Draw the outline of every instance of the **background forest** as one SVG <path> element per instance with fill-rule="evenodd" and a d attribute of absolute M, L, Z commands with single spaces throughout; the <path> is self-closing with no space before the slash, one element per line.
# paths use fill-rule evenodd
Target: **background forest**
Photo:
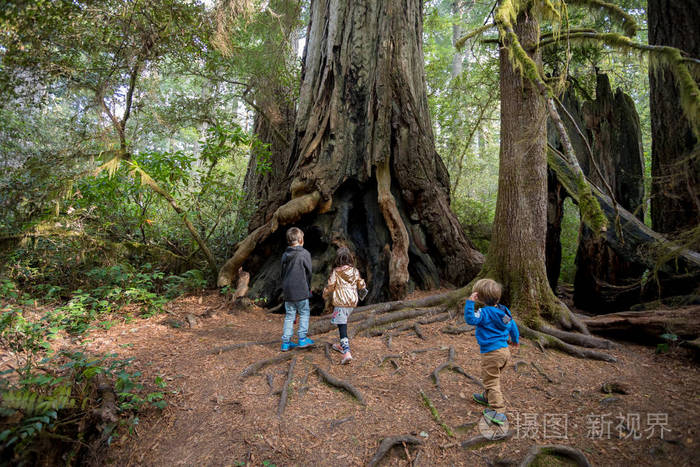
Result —
<path fill-rule="evenodd" d="M 101 378 L 117 380 L 117 410 L 127 430 L 137 425 L 139 411 L 165 405 L 166 385 L 162 379 L 146 380 L 124 360 L 111 355 L 97 358 L 80 352 L 51 353 L 51 341 L 65 334 L 80 343 L 93 329 L 108 329 L 116 323 L 162 313 L 170 299 L 215 288 L 218 270 L 248 233 L 259 204 L 251 179 L 281 173 L 272 155 L 283 141 L 289 143 L 294 123 L 285 112 L 297 107 L 310 8 L 308 2 L 288 0 L 251 1 L 109 0 L 82 2 L 41 0 L 33 2 L 4 2 L 0 12 L 0 251 L 0 344 L 13 360 L 1 383 L 3 394 L 0 436 L 2 455 L 16 459 L 42 452 L 51 441 L 69 444 L 79 434 L 80 405 L 94 402 Z M 423 4 L 423 45 L 425 78 L 436 149 L 449 173 L 450 206 L 469 239 L 486 255 L 492 235 L 498 187 L 500 132 L 499 44 L 496 29 L 456 45 L 465 35 L 493 21 L 495 2 L 473 0 L 426 0 Z M 643 201 L 637 212 L 651 228 L 652 179 L 649 54 L 589 41 L 562 44 L 543 50 L 543 74 L 554 81 L 563 75 L 570 93 L 581 102 L 595 100 L 600 75 L 607 75 L 612 92 L 619 89 L 630 97 L 638 116 L 643 158 Z M 581 226 L 579 208 L 568 197 L 562 206 L 560 287 L 570 292 L 575 276 Z M 597 2 L 571 2 L 565 28 L 611 32 L 618 26 L 606 10 L 578 5 Z M 634 41 L 648 43 L 647 1 L 621 0 L 614 3 L 639 25 Z M 111 430 L 80 435 L 87 441 L 117 435 Z M 542 22 L 542 34 L 557 33 L 555 25 Z M 234 287 L 226 286 L 220 293 L 230 297 Z M 689 234 L 674 232 L 683 243 Z M 60 374 L 41 369 L 62 367 Z"/>

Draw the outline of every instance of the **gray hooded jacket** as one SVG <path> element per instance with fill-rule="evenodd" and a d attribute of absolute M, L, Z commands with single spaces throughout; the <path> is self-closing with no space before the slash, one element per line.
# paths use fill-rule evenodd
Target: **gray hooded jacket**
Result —
<path fill-rule="evenodd" d="M 301 246 L 288 246 L 282 257 L 281 264 L 281 271 L 282 287 L 285 301 L 294 302 L 310 298 L 311 294 L 310 286 L 312 274 L 311 254 Z"/>

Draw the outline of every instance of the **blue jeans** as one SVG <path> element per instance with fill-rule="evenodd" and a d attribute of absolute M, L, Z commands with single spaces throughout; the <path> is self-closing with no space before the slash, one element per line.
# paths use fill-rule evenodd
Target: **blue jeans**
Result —
<path fill-rule="evenodd" d="M 309 302 L 308 298 L 300 301 L 292 302 L 285 301 L 284 305 L 285 305 L 286 314 L 284 322 L 282 341 L 285 342 L 289 342 L 293 334 L 294 323 L 297 312 L 299 313 L 299 318 L 298 337 L 300 340 L 306 337 L 308 331 L 310 311 Z"/>

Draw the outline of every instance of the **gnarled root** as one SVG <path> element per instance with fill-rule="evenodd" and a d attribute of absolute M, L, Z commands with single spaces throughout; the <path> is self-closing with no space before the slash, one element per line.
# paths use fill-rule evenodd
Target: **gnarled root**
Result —
<path fill-rule="evenodd" d="M 419 438 L 409 435 L 404 435 L 400 436 L 395 436 L 382 439 L 379 448 L 368 464 L 369 467 L 375 467 L 379 462 L 393 446 L 401 444 L 409 444 L 420 445 L 424 442 Z"/>
<path fill-rule="evenodd" d="M 537 459 L 539 455 L 551 455 L 562 456 L 572 460 L 580 467 L 590 467 L 591 465 L 584 454 L 579 450 L 570 446 L 560 445 L 546 445 L 538 446 L 536 445 L 531 448 L 526 456 L 520 464 L 520 467 L 527 467 L 533 464 Z"/>
<path fill-rule="evenodd" d="M 569 344 L 554 336 L 546 333 L 534 330 L 518 322 L 518 327 L 521 335 L 534 341 L 543 348 L 553 348 L 579 358 L 587 358 L 609 362 L 617 362 L 616 358 L 610 355 L 600 352 L 576 346 Z"/>
<path fill-rule="evenodd" d="M 337 387 L 346 391 L 351 395 L 363 405 L 366 405 L 363 395 L 353 386 L 349 383 L 345 381 L 337 379 L 329 374 L 320 367 L 316 366 L 315 368 L 321 379 L 330 385 Z"/>

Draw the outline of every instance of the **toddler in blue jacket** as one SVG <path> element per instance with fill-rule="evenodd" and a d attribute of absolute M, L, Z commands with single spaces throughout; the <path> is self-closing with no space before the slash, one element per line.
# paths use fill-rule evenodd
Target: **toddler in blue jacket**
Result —
<path fill-rule="evenodd" d="M 498 425 L 503 425 L 507 420 L 505 413 L 505 405 L 500 386 L 500 376 L 510 357 L 508 342 L 509 337 L 515 349 L 519 347 L 519 334 L 517 326 L 508 308 L 498 303 L 503 289 L 500 284 L 490 279 L 481 279 L 474 284 L 473 292 L 467 300 L 464 309 L 464 318 L 467 323 L 476 327 L 475 336 L 480 347 L 482 374 L 482 378 L 485 389 L 484 394 L 473 394 L 473 400 L 488 407 L 482 412 L 487 420 Z M 477 299 L 487 305 L 475 311 L 474 303 Z"/>

